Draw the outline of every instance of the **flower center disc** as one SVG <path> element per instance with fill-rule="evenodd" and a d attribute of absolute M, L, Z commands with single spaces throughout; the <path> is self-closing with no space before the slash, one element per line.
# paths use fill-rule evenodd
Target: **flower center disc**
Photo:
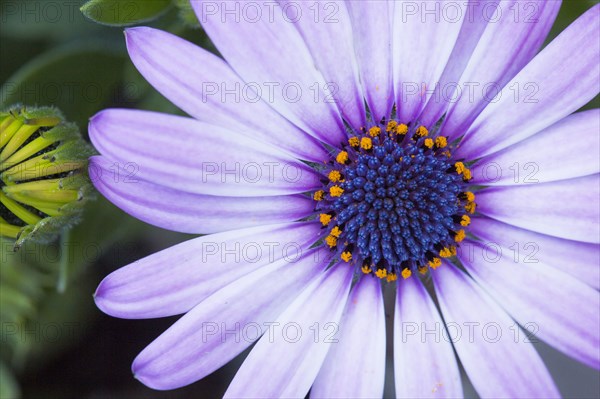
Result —
<path fill-rule="evenodd" d="M 353 133 L 323 172 L 327 177 L 323 188 L 312 195 L 318 203 L 319 219 L 325 228 L 324 241 L 331 249 L 338 252 L 341 260 L 360 266 L 363 273 L 394 281 L 399 273 L 407 279 L 415 269 L 424 274 L 429 266 L 435 270 L 441 263 L 441 257 L 450 257 L 456 254 L 456 245 L 466 237 L 464 227 L 471 223 L 468 214 L 475 211 L 474 195 L 467 189 L 471 174 L 463 162 L 453 160 L 447 138 L 443 136 L 432 137 L 425 126 L 410 127 L 394 120 L 382 122 Z"/>

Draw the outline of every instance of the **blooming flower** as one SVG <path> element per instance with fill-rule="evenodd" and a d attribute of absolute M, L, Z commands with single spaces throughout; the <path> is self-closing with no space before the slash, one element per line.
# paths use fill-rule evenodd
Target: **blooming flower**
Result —
<path fill-rule="evenodd" d="M 157 90 L 192 117 L 181 117 L 135 110 L 107 109 L 90 120 L 90 137 L 102 155 L 91 159 L 90 172 L 100 193 L 131 215 L 162 228 L 191 233 L 216 233 L 190 240 L 126 266 L 106 277 L 96 291 L 96 304 L 109 315 L 134 319 L 186 314 L 138 355 L 133 364 L 134 375 L 151 388 L 173 390 L 209 375 L 257 341 L 229 387 L 226 397 L 303 397 L 310 391 L 311 397 L 377 397 L 383 394 L 386 346 L 384 293 L 396 291 L 393 346 L 396 396 L 402 397 L 462 397 L 463 392 L 455 353 L 481 397 L 558 397 L 559 393 L 535 348 L 525 338 L 524 329 L 582 363 L 599 369 L 599 217 L 598 110 L 573 113 L 599 93 L 599 6 L 593 7 L 540 52 L 561 2 L 479 2 L 468 6 L 441 2 L 307 2 L 251 3 L 193 1 L 199 20 L 226 61 L 173 35 L 146 27 L 126 30 L 127 49 L 136 67 Z"/>

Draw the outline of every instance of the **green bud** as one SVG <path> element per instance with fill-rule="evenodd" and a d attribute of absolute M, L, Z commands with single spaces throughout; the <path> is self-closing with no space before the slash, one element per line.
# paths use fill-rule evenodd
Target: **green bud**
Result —
<path fill-rule="evenodd" d="M 62 114 L 55 108 L 14 106 L 0 115 L 0 236 L 15 239 L 15 251 L 27 240 L 43 243 L 54 239 L 64 228 L 69 227 L 79 221 L 85 202 L 93 197 L 94 193 L 87 174 L 87 159 L 93 154 L 93 150 L 82 138 L 76 125 L 64 121 Z"/>

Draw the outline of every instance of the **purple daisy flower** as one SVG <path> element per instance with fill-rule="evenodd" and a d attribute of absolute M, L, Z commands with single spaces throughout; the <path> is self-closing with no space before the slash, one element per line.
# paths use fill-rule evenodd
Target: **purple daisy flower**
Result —
<path fill-rule="evenodd" d="M 207 376 L 256 342 L 228 389 L 226 397 L 303 397 L 310 391 L 311 397 L 380 397 L 383 393 L 386 359 L 385 294 L 396 292 L 393 328 L 395 386 L 397 397 L 463 397 L 463 391 L 456 354 L 476 390 L 483 397 L 557 398 L 560 394 L 525 330 L 589 367 L 600 368 L 599 171 L 599 109 L 574 113 L 600 92 L 600 6 L 593 7 L 540 52 L 560 6 L 560 1 L 418 2 L 403 1 L 301 2 L 192 2 L 199 19 L 224 60 L 169 33 L 149 28 L 127 29 L 127 46 L 132 61 L 148 82 L 191 117 L 115 108 L 98 113 L 89 123 L 90 138 L 102 155 L 91 159 L 90 172 L 99 191 L 126 212 L 152 225 L 187 233 L 215 233 L 195 238 L 121 268 L 104 279 L 96 291 L 96 304 L 109 315 L 130 319 L 185 315 L 140 353 L 132 365 L 136 377 L 149 387 L 166 390 L 184 386 Z M 127 178 L 130 165 L 139 167 L 133 178 Z"/>

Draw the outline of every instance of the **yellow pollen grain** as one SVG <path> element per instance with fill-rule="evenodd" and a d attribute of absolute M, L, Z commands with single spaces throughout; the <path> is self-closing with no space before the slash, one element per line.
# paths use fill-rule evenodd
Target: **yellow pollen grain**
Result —
<path fill-rule="evenodd" d="M 416 135 L 420 137 L 424 137 L 428 135 L 429 133 L 428 129 L 424 126 L 420 126 L 416 131 Z"/>
<path fill-rule="evenodd" d="M 388 282 L 392 282 L 397 280 L 397 275 L 395 273 L 391 273 L 387 275 L 386 281 Z"/>
<path fill-rule="evenodd" d="M 330 195 L 333 197 L 339 197 L 343 194 L 344 190 L 341 187 L 337 186 L 331 186 L 329 192 L 330 190 Z"/>
<path fill-rule="evenodd" d="M 465 166 L 463 162 L 456 162 L 454 166 L 455 166 L 456 171 L 460 176 L 466 170 Z"/>
<path fill-rule="evenodd" d="M 325 240 L 328 246 L 331 248 L 335 247 L 337 244 L 337 238 L 331 235 L 328 235 Z"/>
<path fill-rule="evenodd" d="M 464 193 L 468 202 L 473 202 L 475 199 L 475 195 L 471 192 L 466 192 Z"/>
<path fill-rule="evenodd" d="M 398 124 L 395 131 L 397 135 L 406 135 L 408 131 L 408 126 L 405 124 Z"/>
<path fill-rule="evenodd" d="M 429 260 L 428 264 L 431 268 L 435 270 L 436 269 L 442 264 L 441 259 L 436 257 L 437 258 L 433 258 L 430 262 Z"/>
<path fill-rule="evenodd" d="M 391 131 L 395 130 L 398 125 L 399 124 L 395 121 L 392 121 L 388 122 L 386 129 L 387 132 L 391 132 Z"/>
<path fill-rule="evenodd" d="M 364 137 L 361 139 L 360 146 L 361 148 L 365 150 L 370 150 L 372 147 L 372 140 L 368 137 Z"/>
<path fill-rule="evenodd" d="M 427 266 L 420 266 L 418 269 L 419 273 L 423 275 L 425 275 L 427 272 L 427 268 L 428 270 Z"/>
<path fill-rule="evenodd" d="M 471 180 L 472 176 L 471 172 L 470 170 L 465 168 L 463 174 L 463 178 L 466 182 L 467 181 Z"/>
<path fill-rule="evenodd" d="M 358 147 L 360 142 L 360 141 L 358 137 L 352 137 L 348 139 L 348 141 L 349 145 L 353 147 Z"/>
<path fill-rule="evenodd" d="M 471 220 L 469 216 L 467 215 L 463 215 L 460 223 L 462 227 L 463 226 L 468 226 L 470 224 Z"/>
<path fill-rule="evenodd" d="M 371 267 L 367 265 L 363 265 L 361 268 L 361 270 L 364 274 L 368 274 L 372 271 Z"/>
<path fill-rule="evenodd" d="M 412 273 L 410 269 L 403 269 L 401 274 L 402 274 L 403 279 L 409 279 L 407 278 L 411 277 Z"/>
<path fill-rule="evenodd" d="M 332 216 L 328 214 L 320 214 L 319 217 L 319 219 L 323 226 L 327 226 L 330 222 L 332 218 Z"/>
<path fill-rule="evenodd" d="M 387 275 L 387 270 L 385 269 L 378 269 L 375 273 L 376 276 L 381 279 L 385 278 Z"/>
<path fill-rule="evenodd" d="M 341 164 L 345 164 L 348 160 L 348 153 L 345 151 L 341 151 L 336 157 L 336 161 Z"/>
<path fill-rule="evenodd" d="M 435 145 L 439 148 L 445 148 L 447 145 L 447 141 L 446 137 L 440 136 L 435 139 Z"/>
<path fill-rule="evenodd" d="M 379 136 L 381 132 L 381 128 L 380 127 L 374 126 L 369 129 L 368 133 L 371 137 L 375 137 Z"/>
<path fill-rule="evenodd" d="M 426 140 L 425 138 L 424 145 L 427 147 L 431 149 L 431 147 L 432 149 L 434 145 L 434 141 L 430 138 L 427 138 Z"/>
<path fill-rule="evenodd" d="M 474 202 L 470 202 L 465 205 L 465 209 L 468 213 L 473 214 L 475 213 L 476 207 L 476 203 Z"/>
<path fill-rule="evenodd" d="M 317 190 L 313 195 L 313 199 L 317 201 L 319 201 L 323 200 L 324 195 L 324 191 L 322 190 Z"/>
<path fill-rule="evenodd" d="M 341 180 L 341 174 L 340 172 L 336 170 L 333 170 L 329 172 L 328 177 L 331 182 L 337 182 Z"/>
<path fill-rule="evenodd" d="M 345 251 L 340 256 L 343 261 L 348 262 L 352 259 L 352 255 L 351 252 Z"/>
<path fill-rule="evenodd" d="M 338 226 L 336 226 L 331 230 L 330 235 L 331 235 L 337 238 L 341 235 L 342 231 Z"/>
<path fill-rule="evenodd" d="M 459 243 L 463 241 L 465 238 L 465 231 L 462 229 L 457 231 L 454 238 L 455 242 Z"/>
<path fill-rule="evenodd" d="M 440 257 L 444 258 L 448 258 L 452 256 L 452 251 L 448 248 L 443 248 L 439 253 Z"/>

